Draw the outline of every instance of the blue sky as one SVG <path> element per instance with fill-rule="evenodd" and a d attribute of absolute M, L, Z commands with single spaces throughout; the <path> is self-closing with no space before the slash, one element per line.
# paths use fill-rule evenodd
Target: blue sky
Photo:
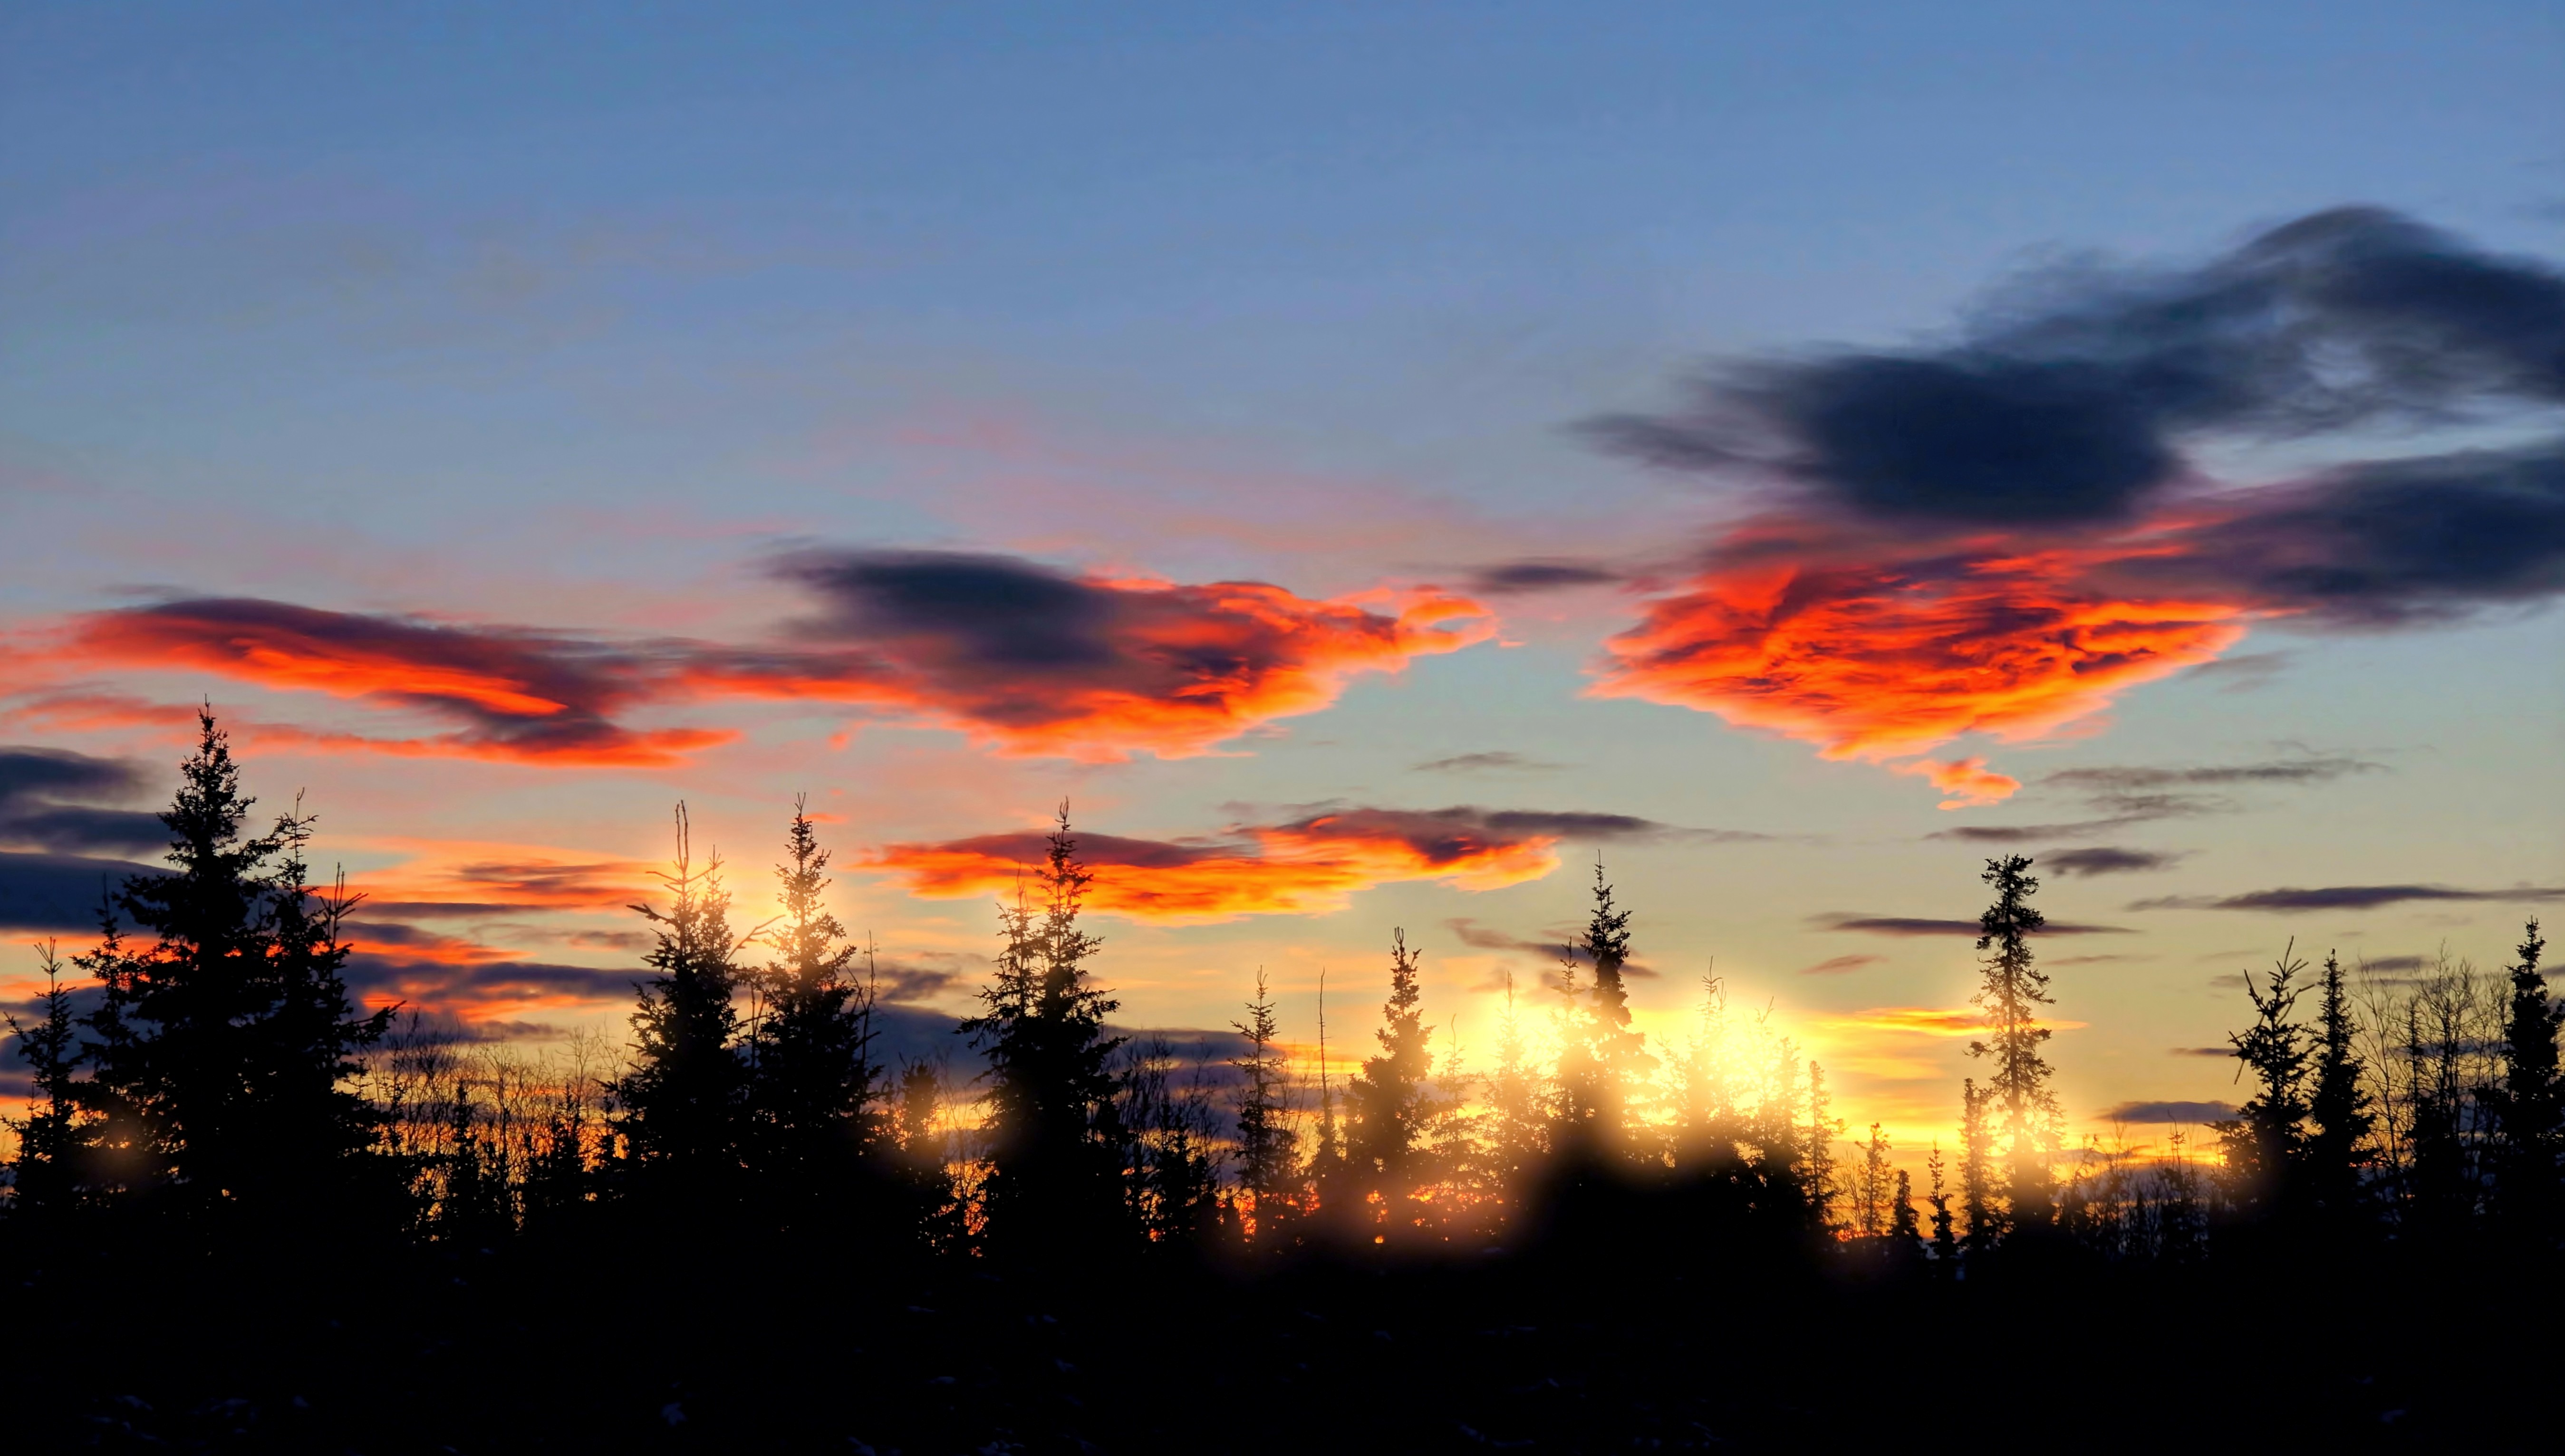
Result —
<path fill-rule="evenodd" d="M 1759 506 L 1752 487 L 1644 469 L 1570 428 L 1597 413 L 1669 409 L 1703 360 L 1943 347 L 1989 289 L 2023 269 L 2092 255 L 2188 268 L 2285 220 L 2356 202 L 2394 209 L 2499 258 L 2565 258 L 2565 16 L 2549 5 L 1537 6 L 413 7 L 19 5 L 0 30 L 0 518 L 21 547 L 1 583 L 9 742 L 166 765 L 181 726 L 137 712 L 70 711 L 68 699 L 216 704 L 256 722 L 363 732 L 384 704 L 167 663 L 109 663 L 76 682 L 36 644 L 95 613 L 177 597 L 250 596 L 323 611 L 638 638 L 749 639 L 807 608 L 764 564 L 791 548 L 990 552 L 1116 579 L 1268 581 L 1308 601 L 1438 584 L 1525 556 L 1640 562 L 1613 585 L 1505 599 L 1494 641 L 1346 680 L 1327 710 L 1262 720 L 1218 754 L 1105 763 L 1003 754 L 947 726 L 900 724 L 791 703 L 639 710 L 742 734 L 670 765 L 601 768 L 250 746 L 256 786 L 308 785 L 352 867 L 457 862 L 471 844 L 652 857 L 680 794 L 754 867 L 795 790 L 840 806 L 846 856 L 1024 826 L 1063 792 L 1100 831 L 1175 840 L 1344 804 L 1606 812 L 1772 839 L 1662 835 L 1608 847 L 1661 977 L 1640 997 L 1671 1017 L 1710 958 L 1854 1064 L 1845 1095 L 1915 1119 L 1950 1097 L 1941 1080 L 1862 1074 L 1862 1058 L 1958 1074 L 1951 1046 L 1883 1053 L 1844 1017 L 1963 1000 L 1968 947 L 1821 930 L 1825 914 L 1973 916 L 1974 848 L 1922 838 L 1970 815 L 2035 824 L 2089 812 L 2041 775 L 2073 767 L 2356 763 L 2134 832 L 2179 861 L 2154 874 L 2051 880 L 2055 915 L 2133 927 L 2080 977 L 2061 970 L 2062 1067 L 2078 1117 L 2125 1098 L 2212 1096 L 2223 1070 L 2163 1055 L 2232 1022 L 2241 999 L 2210 982 L 2293 934 L 2392 954 L 2500 954 L 2524 902 L 2407 903 L 2310 919 L 2124 907 L 2290 885 L 2553 886 L 2565 880 L 2564 636 L 2533 595 L 2430 629 L 2344 631 L 2258 618 L 2223 672 L 2136 685 L 2055 734 L 1980 752 L 2026 785 L 2006 806 L 1943 813 L 1924 784 L 1678 705 L 1585 697 L 1604 639 L 1628 629 L 1677 550 Z M 1527 938 L 1578 914 L 1573 835 L 1564 872 L 1491 891 L 1386 881 L 1326 916 L 1110 928 L 1133 1015 L 1182 1025 L 1222 1022 L 1259 960 L 1297 996 L 1319 962 L 1370 965 L 1390 924 L 1426 929 L 1449 1012 L 1481 1007 L 1505 956 L 1457 937 L 1455 919 Z M 2308 459 L 2412 454 L 2550 428 L 2536 407 L 2431 430 L 2407 423 L 2198 448 L 2232 486 L 2284 478 Z M 899 954 L 963 956 L 991 928 L 979 901 L 909 901 L 896 879 L 855 873 L 844 888 Z M 519 927 L 441 928 L 544 963 L 615 964 L 531 913 Z M 1522 764 L 1418 772 L 1415 763 L 1498 750 Z M 1794 972 L 1854 952 L 1885 957 L 1837 975 Z"/>

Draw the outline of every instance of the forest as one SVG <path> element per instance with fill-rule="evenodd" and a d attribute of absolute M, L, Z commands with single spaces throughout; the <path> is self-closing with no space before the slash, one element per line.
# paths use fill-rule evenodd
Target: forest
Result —
<path fill-rule="evenodd" d="M 344 978 L 346 883 L 315 884 L 311 816 L 258 817 L 211 713 L 168 811 L 169 871 L 111 887 L 88 948 L 36 947 L 50 990 L 6 1027 L 35 1095 L 10 1130 L 0 1266 L 15 1346 L 0 1380 L 12 1450 L 579 1451 L 1648 1450 L 2028 1445 L 2413 1449 L 2545 1447 L 2565 1193 L 2565 1010 L 2547 988 L 2536 921 L 2495 974 L 2454 959 L 2395 978 L 2293 953 L 2246 980 L 2229 1042 L 2244 1102 L 2200 1144 L 2145 1152 L 2068 1139 L 2051 1080 L 2033 860 L 1986 859 L 1974 1074 L 1952 1092 L 1951 1135 L 1922 1157 L 1834 1115 L 1822 1067 L 1707 978 L 1687 1036 L 1651 1039 L 1634 1029 L 1623 977 L 1643 923 L 1596 866 L 1589 919 L 1560 956 L 1541 1037 L 1524 1009 L 1478 1069 L 1445 1054 L 1403 934 L 1336 994 L 1345 1076 L 1297 1057 L 1260 972 L 1216 1056 L 1117 1029 L 1108 958 L 1080 913 L 1092 880 L 1066 812 L 1008 905 L 961 1063 L 886 1052 L 867 949 L 826 909 L 829 853 L 798 809 L 781 838 L 776 922 L 741 925 L 722 864 L 679 843 L 650 905 L 627 1046 L 581 1040 L 531 1053 L 355 1003 Z"/>

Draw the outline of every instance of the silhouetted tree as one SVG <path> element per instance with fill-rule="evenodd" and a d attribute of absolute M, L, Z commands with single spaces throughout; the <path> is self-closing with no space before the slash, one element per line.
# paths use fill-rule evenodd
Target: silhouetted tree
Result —
<path fill-rule="evenodd" d="M 2519 1232 L 2538 1231 L 2551 1240 L 2560 1232 L 2554 1226 L 2559 1210 L 2559 1156 L 2565 1152 L 2565 1075 L 2560 1075 L 2560 1027 L 2565 1027 L 2565 1005 L 2549 994 L 2539 965 L 2544 946 L 2537 920 L 2527 922 L 2516 964 L 2508 968 L 2509 990 L 2503 1026 L 2501 1082 L 2479 1095 L 2490 1113 L 2496 1138 L 2494 1208 L 2507 1224 Z"/>
<path fill-rule="evenodd" d="M 1932 1208 L 1932 1249 L 1936 1272 L 1948 1278 L 1957 1271 L 1960 1248 L 1946 1177 L 1945 1164 L 1937 1143 L 1928 1155 L 1929 1190 L 1927 1200 Z"/>
<path fill-rule="evenodd" d="M 1981 1092 L 1974 1079 L 1964 1079 L 1963 1094 L 1961 1196 L 1967 1231 L 1962 1242 L 1967 1252 L 1980 1253 L 1995 1248 L 2009 1228 L 1998 1199 L 1993 1165 L 1994 1138 L 1988 1115 L 1989 1094 Z"/>
<path fill-rule="evenodd" d="M 1890 1205 L 1887 1231 L 1889 1257 L 1893 1264 L 1906 1265 L 1923 1257 L 1923 1246 L 1910 1173 L 1903 1168 L 1896 1170 Z"/>
<path fill-rule="evenodd" d="M 2254 1076 L 2256 1087 L 2235 1118 L 2212 1125 L 2219 1134 L 2230 1196 L 2241 1210 L 2264 1215 L 2295 1207 L 2295 1173 L 2304 1155 L 2309 1052 L 2306 1032 L 2291 1019 L 2301 991 L 2293 977 L 2305 968 L 2304 961 L 2284 952 L 2263 986 L 2257 986 L 2249 969 L 2241 977 L 2257 1016 L 2250 1029 L 2228 1036 L 2240 1069 Z"/>
<path fill-rule="evenodd" d="M 672 870 L 656 875 L 669 896 L 669 907 L 633 906 L 654 928 L 655 945 L 643 960 L 657 974 L 637 986 L 632 1067 L 613 1087 L 633 1162 L 653 1198 L 706 1211 L 733 1201 L 747 1139 L 747 1071 L 737 1004 L 743 976 L 734 958 L 740 946 L 728 924 L 729 895 L 722 886 L 717 852 L 699 870 L 692 864 L 688 813 L 681 803 L 675 813 L 677 844 Z"/>
<path fill-rule="evenodd" d="M 991 1169 L 985 1192 L 988 1236 L 999 1247 L 1093 1247 L 1119 1219 L 1124 1136 L 1110 1060 L 1126 1039 L 1103 1034 L 1104 1020 L 1120 1003 L 1092 985 L 1083 966 L 1102 943 L 1076 925 L 1092 875 L 1078 862 L 1064 802 L 1034 885 L 1041 903 L 1001 910 L 1003 945 L 996 973 L 980 994 L 987 1010 L 959 1027 L 986 1054 Z"/>
<path fill-rule="evenodd" d="M 759 1169 L 790 1202 L 803 1205 L 832 1193 L 845 1195 L 857 1160 L 877 1136 L 879 1117 L 873 1105 L 877 1072 L 870 1058 L 872 1004 L 868 986 L 851 974 L 859 952 L 824 903 L 829 852 L 819 846 L 804 800 L 798 799 L 788 838 L 789 863 L 776 868 L 783 916 L 766 936 L 780 957 L 767 963 L 760 976 L 766 1007 L 752 1039 L 751 1103 Z"/>
<path fill-rule="evenodd" d="M 889 1134 L 896 1156 L 894 1187 L 900 1192 L 904 1221 L 928 1247 L 951 1249 L 960 1246 L 965 1228 L 950 1166 L 949 1138 L 942 1119 L 942 1080 L 933 1064 L 917 1059 L 903 1067 L 891 1113 Z"/>
<path fill-rule="evenodd" d="M 1982 986 L 1974 999 L 1986 1012 L 1989 1037 L 1970 1044 L 1969 1055 L 1994 1061 L 1985 1095 L 1999 1119 L 1998 1130 L 2007 1159 L 2006 1195 L 2008 1223 L 2015 1227 L 2045 1223 L 2050 1216 L 2054 1177 L 2051 1150 L 2057 1108 L 2048 1084 L 2050 1069 L 2038 1051 L 2051 1032 L 2037 1023 L 2038 1008 L 2050 1003 L 2047 975 L 2036 966 L 2027 936 L 2045 927 L 2044 916 L 2027 904 L 2039 882 L 2027 873 L 2033 862 L 2024 856 L 1989 858 L 1982 878 L 1995 889 L 1995 901 L 1982 914 L 1977 948 L 1983 953 Z"/>
<path fill-rule="evenodd" d="M 1890 1200 L 1895 1171 L 1888 1155 L 1892 1147 L 1879 1123 L 1870 1124 L 1868 1139 L 1860 1145 L 1862 1162 L 1852 1181 L 1852 1233 L 1861 1238 L 1880 1238 L 1886 1235 L 1891 1214 Z"/>
<path fill-rule="evenodd" d="M 1222 1211 L 1218 1153 L 1214 1144 L 1212 1107 L 1197 1064 L 1195 1080 L 1181 1088 L 1173 1075 L 1179 1060 L 1163 1035 L 1153 1035 L 1133 1052 L 1122 1075 L 1118 1120 L 1126 1138 L 1123 1154 L 1124 1197 L 1138 1227 L 1152 1240 L 1168 1243 L 1199 1243 L 1211 1235 Z"/>
<path fill-rule="evenodd" d="M 1384 1024 L 1376 1034 L 1382 1053 L 1364 1061 L 1361 1072 L 1349 1081 L 1348 1098 L 1351 1106 L 1349 1158 L 1355 1177 L 1370 1191 L 1378 1191 L 1386 1201 L 1401 1198 L 1408 1192 L 1409 1164 L 1429 1111 L 1427 1084 L 1431 1060 L 1428 1044 L 1432 1030 L 1422 1023 L 1418 977 L 1419 955 L 1407 946 L 1402 929 L 1393 932 L 1392 993 L 1384 1006 Z"/>
<path fill-rule="evenodd" d="M 1249 1199 L 1259 1242 L 1271 1243 L 1281 1237 L 1289 1220 L 1299 1177 L 1296 1134 L 1287 1102 L 1288 1063 L 1279 1039 L 1281 1030 L 1264 968 L 1257 968 L 1255 999 L 1247 1004 L 1248 1019 L 1231 1023 L 1248 1041 L 1248 1052 L 1231 1063 L 1243 1076 L 1237 1112 L 1239 1183 Z"/>
<path fill-rule="evenodd" d="M 261 1205 L 271 1230 L 283 1209 L 320 1218 L 378 1166 L 361 1160 L 379 1123 L 375 1112 L 346 1085 L 360 1069 L 353 1056 L 383 1038 L 392 1012 L 354 1015 L 342 972 L 349 950 L 339 939 L 340 920 L 353 899 L 315 893 L 302 855 L 314 820 L 297 812 L 280 817 L 266 834 L 244 838 L 241 825 L 253 800 L 242 794 L 225 735 L 208 710 L 200 713 L 198 750 L 181 765 L 182 785 L 161 820 L 171 833 L 171 874 L 130 877 L 102 914 L 102 943 L 75 962 L 103 983 L 102 999 L 83 1021 L 92 1076 L 78 1084 L 80 1099 L 99 1116 L 89 1135 L 103 1185 L 132 1191 L 161 1189 L 196 1211 Z M 148 948 L 128 947 L 115 911 L 155 936 Z"/>
<path fill-rule="evenodd" d="M 33 1101 L 27 1118 L 6 1120 L 18 1140 L 11 1165 L 14 1211 L 21 1215 L 62 1213 L 76 1204 L 79 1195 L 81 1120 L 76 1079 L 81 1056 L 70 987 L 66 985 L 56 943 L 50 939 L 36 946 L 47 986 L 39 999 L 45 1014 L 30 1028 L 13 1016 L 0 1017 L 15 1038 L 17 1056 L 31 1070 Z"/>
<path fill-rule="evenodd" d="M 2314 1048 L 2315 1067 L 2308 1107 L 2310 1130 L 2306 1141 L 2303 1188 L 2309 1203 L 2339 1223 L 2364 1202 L 2364 1177 L 2369 1159 L 2368 1144 L 2376 1124 L 2371 1097 L 2362 1085 L 2363 1065 L 2357 1046 L 2358 1029 L 2347 992 L 2345 975 L 2337 955 L 2329 952 L 2325 965 Z"/>
<path fill-rule="evenodd" d="M 1632 913 L 1617 908 L 1600 858 L 1595 865 L 1592 909 L 1587 927 L 1577 940 L 1562 948 L 1565 986 L 1574 997 L 1558 1068 L 1559 1151 L 1572 1156 L 1592 1156 L 1625 1143 L 1627 1105 L 1633 1088 L 1655 1062 L 1644 1050 L 1644 1036 L 1632 1029 L 1624 976 L 1631 940 L 1628 928 Z M 1593 983 L 1579 996 L 1574 979 L 1579 964 L 1591 966 Z"/>
<path fill-rule="evenodd" d="M 1529 1062 L 1516 1005 L 1514 976 L 1510 970 L 1505 975 L 1506 1002 L 1499 1028 L 1497 1063 L 1487 1080 L 1489 1127 L 1487 1159 L 1491 1176 L 1502 1190 L 1519 1189 L 1531 1168 L 1548 1149 L 1546 1135 L 1550 1125 L 1540 1080 Z"/>
<path fill-rule="evenodd" d="M 1834 1225 L 1834 1206 L 1841 1194 L 1833 1145 L 1846 1125 L 1831 1117 L 1831 1103 L 1821 1065 L 1811 1059 L 1806 1066 L 1810 1123 L 1805 1147 L 1805 1159 L 1801 1175 L 1803 1189 L 1818 1228 L 1831 1229 Z"/>

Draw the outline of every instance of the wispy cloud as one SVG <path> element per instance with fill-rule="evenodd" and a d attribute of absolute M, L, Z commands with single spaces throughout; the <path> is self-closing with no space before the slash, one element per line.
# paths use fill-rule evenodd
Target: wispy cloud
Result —
<path fill-rule="evenodd" d="M 1196 840 L 1149 840 L 1079 832 L 1078 853 L 1097 876 L 1087 903 L 1100 912 L 1168 923 L 1223 921 L 1247 915 L 1323 913 L 1344 907 L 1353 893 L 1387 883 L 1427 880 L 1470 891 L 1492 890 L 1540 878 L 1558 867 L 1557 844 L 1654 837 L 1673 832 L 1669 826 L 1621 814 L 1486 809 L 1465 806 L 1431 810 L 1345 808 L 1279 823 L 1242 825 Z M 886 845 L 863 863 L 901 879 L 915 895 L 942 898 L 1008 893 L 1045 854 L 1045 836 L 1036 830 L 938 842 Z"/>
<path fill-rule="evenodd" d="M 1836 913 L 1811 917 L 1811 924 L 1826 930 L 1908 937 L 1966 936 L 1974 938 L 1982 933 L 1979 922 L 1971 920 L 1870 916 Z M 2132 934 L 2128 928 L 2049 921 L 2038 934 L 2059 935 Z"/>
<path fill-rule="evenodd" d="M 2444 886 L 2411 884 L 2274 889 L 2225 897 L 2174 896 L 2136 901 L 2128 907 L 2131 911 L 2177 910 L 2252 911 L 2256 912 L 2363 911 L 2412 902 L 2509 903 L 2534 904 L 2565 901 L 2565 887 L 2518 887 L 2490 890 L 2467 890 Z"/>

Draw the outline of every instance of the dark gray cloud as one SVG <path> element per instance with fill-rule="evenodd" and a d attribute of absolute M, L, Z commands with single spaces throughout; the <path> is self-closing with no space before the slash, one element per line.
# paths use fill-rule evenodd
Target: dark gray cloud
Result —
<path fill-rule="evenodd" d="M 1972 920 L 1863 916 L 1844 913 L 1811 916 L 1811 922 L 1822 929 L 1894 936 L 1980 936 L 1980 923 Z M 2050 935 L 2131 934 L 2128 928 L 2050 921 L 2040 933 Z"/>
<path fill-rule="evenodd" d="M 1793 481 L 1819 500 L 1868 516 L 1953 522 L 2059 523 L 2120 520 L 2188 472 L 2183 446 L 2197 437 L 2281 438 L 2382 420 L 2440 419 L 2482 401 L 2565 402 L 2565 277 L 2543 262 L 2499 257 L 2388 211 L 2349 207 L 2302 217 L 2197 269 L 2141 270 L 2085 265 L 2045 270 L 1998 291 L 1950 344 L 1899 351 L 1840 352 L 1733 365 L 1700 381 L 1687 408 L 1667 415 L 1606 417 L 1585 428 L 1606 447 L 1672 470 L 1760 469 Z"/>
<path fill-rule="evenodd" d="M 2386 627 L 2456 619 L 2488 606 L 2536 601 L 2565 591 L 2565 445 L 2553 441 L 2513 451 L 2480 450 L 2347 467 L 2307 486 L 2262 490 L 2242 499 L 2233 514 L 2171 535 L 2163 552 L 2117 563 L 2107 576 L 2146 589 L 2202 591 L 2296 615 L 2301 622 L 2338 627 Z"/>
<path fill-rule="evenodd" d="M 0 852 L 0 927 L 26 931 L 88 933 L 97 931 L 103 892 L 120 888 L 128 876 L 158 874 L 149 866 L 118 860 L 40 853 Z"/>
<path fill-rule="evenodd" d="M 170 835 L 154 813 L 99 805 L 130 800 L 146 790 L 147 774 L 136 764 L 67 751 L 23 746 L 0 747 L 0 842 L 67 854 L 102 851 L 133 853 L 165 849 Z"/>
<path fill-rule="evenodd" d="M 1879 954 L 1858 953 L 1835 956 L 1800 969 L 1795 973 L 1804 976 L 1841 974 L 1853 972 L 1872 964 L 1883 963 L 1888 957 Z"/>
<path fill-rule="evenodd" d="M 1926 838 L 1980 844 L 2034 844 L 2092 838 L 2154 822 L 2243 811 L 2248 802 L 2214 790 L 2252 787 L 2308 787 L 2363 773 L 2385 771 L 2384 765 L 2344 755 L 2309 754 L 2301 757 L 2213 765 L 2101 765 L 2055 771 L 2040 778 L 2039 787 L 2077 794 L 2098 814 L 2095 818 L 2024 825 L 1972 825 L 1937 831 Z M 2065 855 L 2101 853 L 2097 851 L 2066 851 Z M 2043 863 L 2054 863 L 2060 855 L 2044 856 Z"/>
<path fill-rule="evenodd" d="M 62 750 L 23 746 L 0 746 L 0 805 L 13 804 L 25 799 L 68 800 L 79 802 L 125 800 L 143 791 L 147 779 L 138 765 Z"/>
<path fill-rule="evenodd" d="M 1566 765 L 1536 758 L 1509 750 L 1467 753 L 1429 760 L 1411 765 L 1411 771 L 1432 772 L 1516 771 L 1530 772 L 1555 770 Z"/>
<path fill-rule="evenodd" d="M 2147 872 L 2168 869 L 2187 856 L 2183 851 L 2150 851 L 2111 847 L 2092 847 L 2053 852 L 2039 857 L 2036 863 L 2044 869 L 2065 875 L 2087 877 L 2106 874 Z"/>
<path fill-rule="evenodd" d="M 2268 912 L 2361 911 L 2412 902 L 2439 902 L 2535 904 L 2565 901 L 2565 887 L 2519 887 L 2497 890 L 2464 890 L 2442 885 L 2403 885 L 2282 888 L 2225 897 L 2175 896 L 2138 901 L 2128 907 L 2132 912 L 2171 909 Z"/>
<path fill-rule="evenodd" d="M 2236 1109 L 2222 1102 L 2167 1101 L 2132 1101 L 2121 1103 L 2102 1114 L 2104 1121 L 2127 1124 L 2158 1125 L 2198 1125 L 2227 1120 L 2236 1116 Z"/>
<path fill-rule="evenodd" d="M 2168 1048 L 2168 1054 L 2177 1056 L 2193 1058 L 2210 1058 L 2223 1060 L 2233 1057 L 2233 1048 L 2229 1046 L 2197 1046 Z"/>
<path fill-rule="evenodd" d="M 1468 579 L 1470 589 L 1483 595 L 1516 594 L 1616 582 L 1622 579 L 1622 572 L 1599 562 L 1558 558 L 1529 558 L 1478 568 Z"/>
<path fill-rule="evenodd" d="M 1582 933 L 1574 929 L 1554 929 L 1547 932 L 1544 938 L 1530 938 L 1481 926 L 1472 918 L 1452 918 L 1443 923 L 1464 944 L 1476 948 L 1522 954 L 1552 962 L 1573 961 L 1581 965 L 1591 965 L 1591 956 L 1569 943 Z M 1660 972 L 1642 961 L 1630 960 L 1623 963 L 1624 975 L 1642 979 L 1659 977 Z"/>

